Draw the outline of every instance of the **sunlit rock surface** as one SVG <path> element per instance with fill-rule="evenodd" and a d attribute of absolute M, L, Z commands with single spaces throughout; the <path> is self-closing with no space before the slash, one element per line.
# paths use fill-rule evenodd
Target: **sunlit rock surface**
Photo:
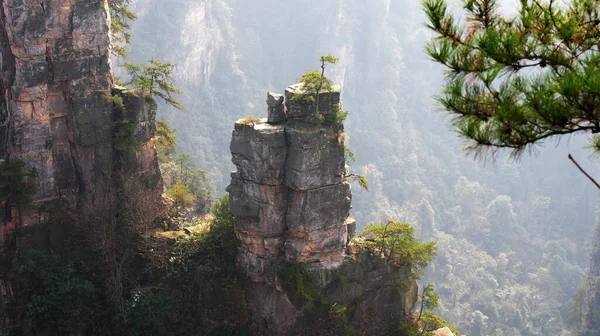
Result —
<path fill-rule="evenodd" d="M 395 327 L 402 317 L 410 311 L 417 299 L 417 287 L 413 280 L 408 280 L 407 269 L 392 269 L 378 256 L 349 251 L 348 244 L 356 229 L 356 222 L 349 217 L 352 195 L 345 164 L 344 137 L 339 136 L 344 126 L 312 124 L 305 119 L 315 111 L 316 106 L 290 99 L 301 90 L 297 85 L 286 89 L 285 102 L 280 94 L 267 94 L 268 119 L 243 118 L 235 124 L 230 146 L 233 162 L 238 169 L 231 174 L 231 182 L 228 190 L 236 227 L 236 233 L 241 242 L 237 265 L 241 272 L 247 277 L 246 298 L 252 314 L 255 331 L 261 335 L 299 335 L 307 326 L 307 307 L 295 306 L 278 283 L 278 272 L 286 262 L 308 262 L 310 276 L 328 301 L 353 307 L 351 325 L 368 334 L 384 335 Z M 325 115 L 330 113 L 333 104 L 340 104 L 339 86 L 331 92 L 322 93 L 318 109 Z"/>

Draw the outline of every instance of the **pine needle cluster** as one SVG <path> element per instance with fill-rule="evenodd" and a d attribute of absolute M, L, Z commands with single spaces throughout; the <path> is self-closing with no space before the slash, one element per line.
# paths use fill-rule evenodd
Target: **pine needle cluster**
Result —
<path fill-rule="evenodd" d="M 436 34 L 425 50 L 432 59 L 446 67 L 446 85 L 438 100 L 443 108 L 452 114 L 455 129 L 470 142 L 466 148 L 477 155 L 502 148 L 509 148 L 514 156 L 518 156 L 541 140 L 578 132 L 600 133 L 600 57 L 598 53 L 600 33 L 600 0 L 574 0 L 565 5 L 552 0 L 521 0 L 518 13 L 510 17 L 500 15 L 498 0 L 462 0 L 467 19 L 460 21 L 448 10 L 447 0 L 424 0 L 423 7 L 428 17 L 427 27 Z M 590 147 L 599 150 L 600 139 L 593 137 Z"/>

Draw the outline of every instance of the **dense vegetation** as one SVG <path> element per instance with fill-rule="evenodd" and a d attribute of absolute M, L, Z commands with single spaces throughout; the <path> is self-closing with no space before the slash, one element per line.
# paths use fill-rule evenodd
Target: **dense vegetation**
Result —
<path fill-rule="evenodd" d="M 116 298 L 101 255 L 91 250 L 87 244 L 79 242 L 60 253 L 33 249 L 22 253 L 15 258 L 11 278 L 18 301 L 9 303 L 9 310 L 18 323 L 9 327 L 10 335 L 35 335 L 41 333 L 69 333 L 91 335 L 194 335 L 200 334 L 229 335 L 246 335 L 244 329 L 233 325 L 233 321 L 237 322 L 244 321 L 246 313 L 235 263 L 238 242 L 233 230 L 233 219 L 230 211 L 228 198 L 224 197 L 217 202 L 212 210 L 212 219 L 203 223 L 193 234 L 163 232 L 144 239 L 138 237 L 134 245 L 130 243 L 127 249 L 130 259 L 121 259 L 121 296 Z"/>
<path fill-rule="evenodd" d="M 134 7 L 139 16 L 132 30 L 131 61 L 142 62 L 150 58 L 167 59 L 178 64 L 174 76 L 184 93 L 181 98 L 188 110 L 184 115 L 167 106 L 160 111 L 161 116 L 178 129 L 179 147 L 190 155 L 207 173 L 216 190 L 223 190 L 228 183 L 231 166 L 228 153 L 232 122 L 247 115 L 264 116 L 265 91 L 281 92 L 327 51 L 339 56 L 340 61 L 327 67 L 327 77 L 343 85 L 344 108 L 352 111 L 345 122 L 350 146 L 360 155 L 350 164 L 352 171 L 365 175 L 369 182 L 369 193 L 353 189 L 353 217 L 360 223 L 380 222 L 389 217 L 413 224 L 417 238 L 437 241 L 438 255 L 421 281 L 436 284 L 441 303 L 434 311 L 468 335 L 528 335 L 559 334 L 569 329 L 564 322 L 585 269 L 589 264 L 586 246 L 595 218 L 596 190 L 567 159 L 567 148 L 585 169 L 594 169 L 598 162 L 586 160 L 587 153 L 580 149 L 588 140 L 575 136 L 554 148 L 540 148 L 535 160 L 525 156 L 518 163 L 499 156 L 484 166 L 461 154 L 461 145 L 430 98 L 442 90 L 442 73 L 423 53 L 424 44 L 431 36 L 422 25 L 427 20 L 418 1 L 289 1 L 259 0 L 252 2 L 233 0 L 211 0 L 204 5 L 190 0 L 173 0 L 167 5 L 161 0 L 139 0 Z M 512 9 L 500 6 L 501 13 Z"/>

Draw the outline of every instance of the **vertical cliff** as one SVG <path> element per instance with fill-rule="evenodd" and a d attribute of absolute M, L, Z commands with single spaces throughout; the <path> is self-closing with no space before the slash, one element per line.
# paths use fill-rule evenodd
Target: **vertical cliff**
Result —
<path fill-rule="evenodd" d="M 36 187 L 30 204 L 24 206 L 10 197 L 2 202 L 0 209 L 0 252 L 2 259 L 0 266 L 0 278 L 4 279 L 13 255 L 19 250 L 34 247 L 57 252 L 75 232 L 90 235 L 99 233 L 99 227 L 108 223 L 131 226 L 138 231 L 160 214 L 162 185 L 154 148 L 150 140 L 155 134 L 156 105 L 153 100 L 135 93 L 114 89 L 110 63 L 109 16 L 106 0 L 0 0 L 0 53 L 2 68 L 0 83 L 0 166 L 13 162 L 24 162 L 26 169 L 36 169 L 37 177 L 25 180 Z M 140 145 L 141 149 L 129 152 L 119 150 L 114 127 L 124 120 L 135 125 L 129 135 Z M 122 95 L 126 109 L 117 108 L 107 97 L 115 94 Z M 2 280 L 2 293 L 10 296 L 10 285 Z"/>
<path fill-rule="evenodd" d="M 349 232 L 355 232 L 355 222 L 348 217 L 351 206 L 351 192 L 345 165 L 343 125 L 336 125 L 327 121 L 321 126 L 307 122 L 307 118 L 316 111 L 315 103 L 307 104 L 293 97 L 304 94 L 300 83 L 286 89 L 286 96 L 268 93 L 268 119 L 256 119 L 248 116 L 236 123 L 231 143 L 232 160 L 238 169 L 232 175 L 231 183 L 228 189 L 238 237 L 242 243 L 238 258 L 238 267 L 248 280 L 246 295 L 252 314 L 255 329 L 259 334 L 282 335 L 306 332 L 324 321 L 316 316 L 311 305 L 299 303 L 279 277 L 292 265 L 305 265 L 312 284 L 324 295 L 321 304 L 327 309 L 338 304 L 353 307 L 349 312 L 351 325 L 366 333 L 383 335 L 393 329 L 404 315 L 409 312 L 416 300 L 416 283 L 406 280 L 408 270 L 391 269 L 381 257 L 348 250 Z M 318 110 L 329 121 L 334 105 L 340 103 L 340 87 L 334 87 L 333 91 L 320 93 Z"/>

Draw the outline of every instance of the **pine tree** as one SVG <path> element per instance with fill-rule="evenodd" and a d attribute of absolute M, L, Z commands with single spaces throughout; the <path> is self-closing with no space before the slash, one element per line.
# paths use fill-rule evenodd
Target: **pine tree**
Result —
<path fill-rule="evenodd" d="M 500 148 L 509 148 L 514 156 L 518 156 L 542 141 L 574 133 L 590 134 L 589 149 L 600 154 L 600 100 L 600 42 L 600 0 L 573 0 L 566 3 L 553 0 L 520 0 L 520 9 L 516 15 L 509 17 L 501 15 L 497 0 L 462 0 L 467 16 L 463 23 L 451 13 L 445 0 L 423 0 L 423 7 L 429 19 L 427 26 L 435 33 L 435 37 L 425 49 L 432 59 L 446 67 L 446 85 L 438 99 L 443 108 L 453 116 L 455 129 L 470 142 L 466 149 L 478 155 L 495 152 Z M 597 335 L 597 316 L 600 305 L 600 286 L 593 286 L 600 273 L 597 255 L 593 255 L 588 282 L 588 309 L 585 318 L 585 330 L 579 335 Z M 569 155 L 569 159 L 600 189 L 600 185 Z M 479 327 L 485 326 L 485 320 L 476 318 Z M 597 247 L 599 239 L 596 234 L 593 241 Z"/>
<path fill-rule="evenodd" d="M 136 14 L 130 10 L 129 6 L 132 0 L 109 0 L 109 5 L 111 20 L 110 28 L 111 32 L 111 46 L 113 55 L 123 57 L 128 57 L 128 52 L 124 46 L 131 43 L 131 36 L 130 32 L 131 28 L 131 22 L 137 19 Z"/>
<path fill-rule="evenodd" d="M 438 99 L 444 109 L 452 114 L 456 130 L 469 141 L 467 149 L 477 155 L 495 151 L 499 148 L 509 148 L 515 157 L 543 140 L 573 133 L 600 133 L 600 58 L 598 54 L 600 31 L 600 0 L 573 0 L 569 6 L 561 5 L 554 0 L 521 0 L 520 10 L 515 16 L 505 17 L 500 14 L 497 0 L 462 0 L 466 18 L 462 23 L 449 11 L 446 0 L 424 0 L 423 6 L 429 20 L 428 26 L 436 35 L 425 49 L 432 59 L 446 67 L 446 86 Z M 591 137 L 590 148 L 600 152 L 600 135 Z"/>
<path fill-rule="evenodd" d="M 124 85 L 140 91 L 149 95 L 160 98 L 170 105 L 181 110 L 185 108 L 184 104 L 174 98 L 172 94 L 181 94 L 180 90 L 176 88 L 173 84 L 172 72 L 174 71 L 175 65 L 169 62 L 162 63 L 154 59 L 149 59 L 149 65 L 142 65 L 130 63 L 125 63 L 124 66 L 130 78 Z"/>

